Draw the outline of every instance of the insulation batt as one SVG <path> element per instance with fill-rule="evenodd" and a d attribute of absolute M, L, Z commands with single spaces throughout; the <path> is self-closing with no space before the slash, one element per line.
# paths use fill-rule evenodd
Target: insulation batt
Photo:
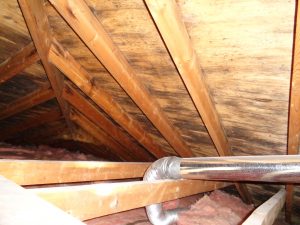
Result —
<path fill-rule="evenodd" d="M 178 225 L 239 225 L 247 216 L 253 209 L 253 205 L 247 205 L 238 198 L 234 196 L 230 195 L 218 190 L 216 190 L 208 196 L 206 195 L 203 197 L 193 205 L 191 207 L 189 210 L 181 212 L 179 215 Z"/>
<path fill-rule="evenodd" d="M 242 224 L 241 223 L 249 213 L 253 210 L 253 206 L 244 204 L 239 198 L 225 193 L 221 191 L 214 191 L 208 196 L 206 195 L 199 199 L 200 195 L 187 197 L 163 203 L 164 210 L 175 208 L 180 208 L 187 209 L 179 215 L 178 224 L 185 225 L 234 225 Z M 88 225 L 151 225 L 145 213 L 145 208 L 138 208 L 140 209 L 135 209 L 90 220 L 84 222 Z"/>
<path fill-rule="evenodd" d="M 93 156 L 89 154 L 85 154 L 77 152 L 72 152 L 62 148 L 53 148 L 48 146 L 42 145 L 35 147 L 7 146 L 3 146 L 3 148 L 0 144 L 0 158 L 3 159 L 21 159 L 42 160 L 96 160 L 101 160 L 97 157 Z"/>

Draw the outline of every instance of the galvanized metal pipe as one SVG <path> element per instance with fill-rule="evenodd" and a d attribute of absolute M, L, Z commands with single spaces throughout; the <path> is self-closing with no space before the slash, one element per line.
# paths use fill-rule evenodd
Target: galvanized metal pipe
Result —
<path fill-rule="evenodd" d="M 178 179 L 182 178 L 189 179 L 219 180 L 228 181 L 246 181 L 269 182 L 292 183 L 300 183 L 300 155 L 270 155 L 266 156 L 243 156 L 221 157 L 212 157 L 186 158 L 168 157 L 160 159 L 152 164 L 152 165 L 147 171 L 144 177 L 144 180 L 151 181 L 161 179 Z M 176 222 L 177 218 L 177 212 L 173 210 L 171 211 L 163 211 L 161 204 L 155 204 L 146 207 L 148 217 L 151 223 L 155 225 L 167 225 Z"/>
<path fill-rule="evenodd" d="M 216 157 L 182 158 L 180 164 L 180 178 L 191 179 L 218 180 L 229 181 L 246 181 L 269 182 L 296 183 L 300 183 L 300 155 L 270 155 L 266 156 L 243 156 L 221 157 Z"/>
<path fill-rule="evenodd" d="M 166 157 L 156 161 L 149 167 L 144 176 L 143 180 L 148 181 L 152 181 L 166 179 L 179 179 L 180 177 L 180 172 L 179 174 L 180 166 L 180 158 L 174 157 Z M 146 207 L 146 211 L 149 219 L 152 224 L 166 225 L 171 224 L 172 224 L 177 221 L 178 217 L 178 213 L 177 210 L 171 210 L 165 211 L 162 209 L 162 205 L 160 203 L 158 204 L 153 204 L 149 206 Z"/>

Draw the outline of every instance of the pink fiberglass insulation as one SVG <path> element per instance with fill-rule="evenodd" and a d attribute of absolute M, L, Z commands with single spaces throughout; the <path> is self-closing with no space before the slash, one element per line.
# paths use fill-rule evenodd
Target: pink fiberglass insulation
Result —
<path fill-rule="evenodd" d="M 48 146 L 42 145 L 41 145 L 37 147 L 32 147 L 12 146 L 10 145 L 3 147 L 0 144 L 0 159 L 17 159 L 46 160 L 98 160 L 102 160 L 99 158 L 89 154 L 85 154 L 78 152 L 72 152 L 66 149 L 60 148 L 53 148 Z"/>
<path fill-rule="evenodd" d="M 253 205 L 247 205 L 238 198 L 234 196 L 225 193 L 218 190 L 213 192 L 208 196 L 206 195 L 199 200 L 194 204 L 193 204 L 189 210 L 181 212 L 179 215 L 178 225 L 237 225 L 241 223 L 253 209 Z"/>
<path fill-rule="evenodd" d="M 163 203 L 165 210 L 176 208 L 184 208 L 186 211 L 181 212 L 179 216 L 179 220 L 178 224 L 183 225 L 237 225 L 241 223 L 248 214 L 253 210 L 253 206 L 244 204 L 239 198 L 225 193 L 221 191 L 214 191 L 208 197 L 206 195 L 199 200 L 199 195 L 192 196 Z M 137 225 L 151 225 L 146 215 L 144 208 L 136 209 L 101 217 L 84 222 L 88 225 Z M 193 204 L 190 208 L 188 207 Z"/>

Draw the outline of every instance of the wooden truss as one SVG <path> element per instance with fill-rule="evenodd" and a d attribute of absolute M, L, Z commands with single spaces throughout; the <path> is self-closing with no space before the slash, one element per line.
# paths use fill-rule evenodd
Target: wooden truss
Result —
<path fill-rule="evenodd" d="M 288 136 L 288 154 L 299 154 L 300 140 L 300 119 L 299 115 L 300 109 L 300 19 L 299 12 L 300 8 L 298 0 L 297 2 L 296 9 L 295 32 L 294 39 L 293 58 L 291 80 L 290 94 L 289 113 Z M 287 191 L 286 198 L 286 218 L 287 222 L 291 222 L 292 214 L 293 199 L 294 185 L 290 184 L 286 186 Z"/>
<path fill-rule="evenodd" d="M 216 189 L 230 185 L 230 183 L 194 180 L 165 180 L 154 182 L 139 181 L 123 182 L 100 182 L 124 179 L 141 178 L 148 167 L 150 163 L 126 163 L 94 162 L 82 161 L 78 162 L 58 161 L 39 161 L 29 160 L 25 161 L 11 160 L 0 160 L 0 181 L 1 185 L 0 194 L 0 204 L 2 207 L 0 214 L 0 223 L 5 225 L 32 224 L 83 224 L 62 211 L 67 212 L 78 219 L 85 220 L 127 210 L 145 206 L 150 204 L 162 202 Z M 64 183 L 73 183 L 72 186 L 37 187 L 26 190 L 17 185 L 58 184 Z M 98 182 L 93 184 L 81 184 L 84 182 Z M 80 184 L 74 186 L 74 182 L 81 182 Z M 55 207 L 46 202 L 51 202 Z"/>
<path fill-rule="evenodd" d="M 71 224 L 85 224 L 80 221 L 82 221 L 119 212 L 146 206 L 151 204 L 163 202 L 217 189 L 231 185 L 231 183 L 218 182 L 198 180 L 162 180 L 153 182 L 141 181 L 126 181 L 126 179 L 141 178 L 150 164 L 148 163 L 121 163 L 80 161 L 76 162 L 66 161 L 9 160 L 0 160 L 0 182 L 1 186 L 0 193 L 0 205 L 2 209 L 0 212 L 0 223 L 6 225 Z M 243 224 L 261 224 L 270 225 L 273 223 L 284 203 L 285 197 L 285 190 L 281 190 L 265 203 L 255 210 Z M 120 180 L 125 178 L 124 182 L 115 182 L 112 180 Z M 51 187 L 37 186 L 41 184 L 51 185 Z M 35 185 L 29 188 L 25 189 L 29 185 Z M 25 188 L 18 186 L 22 184 Z M 31 172 L 36 171 L 35 175 Z"/>
<path fill-rule="evenodd" d="M 53 110 L 42 115 L 37 119 L 29 119 L 22 121 L 15 127 L 1 132 L 0 140 L 6 140 L 17 133 L 44 123 L 64 118 L 75 139 L 75 124 L 92 135 L 94 139 L 106 145 L 121 159 L 127 161 L 150 161 L 169 155 L 153 138 L 141 123 L 135 119 L 105 91 L 95 86 L 92 77 L 68 51 L 53 37 L 42 0 L 18 0 L 33 41 L 0 65 L 0 83 L 7 81 L 40 59 L 51 84 L 13 102 L 0 112 L 0 120 L 8 118 L 56 97 L 61 111 Z M 160 202 L 222 187 L 227 184 L 213 182 L 193 181 L 164 181 L 151 184 L 140 181 L 121 184 L 100 184 L 89 186 L 79 186 L 75 188 L 59 187 L 48 189 L 32 189 L 33 195 L 27 196 L 24 190 L 7 179 L 11 180 L 19 185 L 97 181 L 101 180 L 134 178 L 141 177 L 148 164 L 123 163 L 119 164 L 111 163 L 108 172 L 106 166 L 110 164 L 94 163 L 41 162 L 31 161 L 25 162 L 1 161 L 0 175 L 7 177 L 0 180 L 4 187 L 12 189 L 10 195 L 15 194 L 31 199 L 36 199 L 36 195 L 48 200 L 64 210 L 74 212 L 75 217 L 86 219 Z M 172 147 L 178 156 L 188 157 L 195 156 L 157 102 L 151 95 L 117 46 L 113 42 L 84 0 L 49 0 L 56 9 L 137 105 Z M 147 6 L 173 60 L 220 156 L 231 155 L 231 148 L 219 117 L 211 98 L 202 73 L 200 63 L 174 0 L 166 0 L 158 1 L 146 0 Z M 300 29 L 299 15 L 296 21 L 289 118 L 288 154 L 298 154 L 300 125 L 299 113 L 300 101 L 300 61 L 299 52 Z M 151 197 L 139 201 L 134 205 L 127 204 L 132 190 L 142 195 L 163 191 L 159 198 Z M 75 208 L 73 202 L 65 203 L 65 193 L 76 197 L 74 201 L 78 201 L 79 194 L 89 200 L 86 210 Z M 290 220 L 292 212 L 293 186 L 288 184 L 286 198 L 286 217 Z M 106 204 L 100 209 L 95 206 L 100 197 L 93 201 L 94 195 L 108 188 L 113 192 L 101 199 L 114 207 L 109 208 Z M 235 184 L 245 201 L 252 201 L 245 185 Z M 0 205 L 5 200 L 3 194 L 9 194 L 9 189 L 2 188 Z M 118 124 L 118 126 L 107 119 L 97 107 L 101 109 Z M 43 209 L 48 208 L 39 200 L 32 200 Z M 112 194 L 116 192 L 120 193 L 117 206 L 116 201 Z M 7 209 L 15 210 L 12 204 Z M 64 218 L 66 214 L 57 213 Z M 71 86 L 76 86 L 82 93 Z M 47 176 L 40 171 L 47 171 Z M 71 82 L 65 81 L 66 76 Z M 299 3 L 296 10 L 299 12 Z M 89 99 L 83 98 L 85 94 Z M 161 187 L 169 187 L 169 190 Z M 31 171 L 26 173 L 20 171 Z M 128 133 L 133 139 L 129 138 Z"/>
<path fill-rule="evenodd" d="M 115 154 L 128 161 L 151 161 L 155 159 L 170 155 L 156 143 L 139 122 L 135 120 L 104 90 L 100 89 L 93 85 L 93 78 L 72 56 L 69 52 L 60 45 L 52 36 L 48 19 L 46 15 L 42 1 L 20 0 L 19 3 L 37 51 L 36 52 L 32 44 L 28 45 L 15 56 L 5 62 L 3 69 L 7 68 L 6 64 L 14 64 L 16 59 L 20 62 L 20 57 L 24 63 L 18 70 L 7 72 L 7 77 L 11 77 L 40 58 L 51 83 L 53 91 L 33 93 L 18 102 L 3 113 L 1 118 L 6 118 L 55 97 L 59 103 L 61 111 L 70 129 L 74 133 L 74 123 L 93 134 L 94 138 L 108 146 Z M 147 89 L 137 77 L 135 72 L 131 67 L 121 52 L 111 39 L 83 0 L 74 1 L 50 1 L 95 55 L 102 63 L 170 144 L 178 155 L 184 157 L 189 157 L 194 155 L 170 122 L 156 100 L 152 97 Z M 170 29 L 178 34 L 174 40 L 166 34 L 170 31 L 164 29 L 164 18 L 154 17 L 156 22 L 183 79 L 218 151 L 221 156 L 232 154 L 225 133 L 213 104 L 201 73 L 200 66 L 187 34 L 184 24 L 181 20 L 175 3 L 171 1 L 165 1 L 169 10 L 165 11 L 170 17 L 174 16 L 175 20 Z M 63 77 L 57 68 L 88 96 L 92 99 L 94 103 L 102 109 L 145 148 L 147 152 L 131 141 L 120 131 L 102 116 L 86 99 L 81 97 L 75 90 L 71 91 L 71 86 L 66 84 Z M 237 188 L 245 201 L 251 202 L 250 196 L 244 185 L 237 184 Z M 5 135 L 2 140 L 9 138 L 13 134 L 22 130 L 15 130 Z M 155 10 L 156 6 L 148 1 L 148 6 L 152 14 Z M 182 42 L 182 48 L 176 49 L 173 44 L 179 41 Z M 71 114 L 69 104 L 81 113 L 73 111 Z M 23 104 L 27 99 L 31 99 L 36 98 L 28 104 Z M 88 111 L 82 104 L 90 106 Z M 97 124 L 92 126 L 90 121 Z M 202 92 L 196 92 L 199 88 Z M 81 101 L 80 105 L 75 102 Z M 39 24 L 34 21 L 41 21 Z M 82 10 L 77 10 L 78 6 Z M 23 126 L 23 130 L 28 128 Z"/>

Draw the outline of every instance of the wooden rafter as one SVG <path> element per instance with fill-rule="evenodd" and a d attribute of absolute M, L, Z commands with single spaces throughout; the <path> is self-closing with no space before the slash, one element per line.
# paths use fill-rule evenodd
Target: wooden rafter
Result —
<path fill-rule="evenodd" d="M 131 67 L 124 56 L 119 49 L 113 42 L 101 24 L 83 0 L 49 0 L 68 23 L 81 38 L 89 48 L 128 94 L 140 108 L 148 118 L 160 132 L 178 154 L 183 157 L 190 157 L 194 155 L 184 141 L 182 137 L 177 130 L 168 119 L 156 100 L 152 97 L 147 89 L 138 78 L 135 72 Z"/>
<path fill-rule="evenodd" d="M 232 155 L 226 135 L 222 127 L 218 114 L 212 101 L 204 79 L 204 77 L 199 64 L 195 50 L 193 48 L 185 26 L 180 15 L 178 7 L 174 0 L 164 0 L 158 1 L 150 0 L 146 0 L 147 5 L 169 51 L 183 80 L 202 119 L 213 141 L 220 156 Z"/>
<path fill-rule="evenodd" d="M 257 208 L 254 211 L 246 220 L 242 225 L 272 225 L 277 217 L 279 213 L 284 205 L 286 193 L 286 191 L 282 189 L 268 200 Z"/>
<path fill-rule="evenodd" d="M 94 155 L 108 160 L 118 162 L 123 160 L 120 157 L 110 150 L 102 147 L 103 144 L 99 142 L 99 141 L 86 131 L 81 128 L 77 127 L 77 128 L 74 134 L 73 132 L 72 139 L 73 141 L 77 141 L 79 145 L 83 148 L 86 153 Z M 62 143 L 60 142 L 59 141 L 57 146 L 58 146 Z"/>
<path fill-rule="evenodd" d="M 125 161 L 136 161 L 136 160 L 135 156 L 130 154 L 127 149 L 125 149 L 122 145 L 115 141 L 112 137 L 92 123 L 91 121 L 86 118 L 80 113 L 72 110 L 70 115 L 70 119 L 74 122 L 80 127 L 90 134 L 103 144 L 113 151 L 118 156 Z"/>
<path fill-rule="evenodd" d="M 85 153 L 94 155 L 99 157 L 100 158 L 105 159 L 111 161 L 118 162 L 123 161 L 118 157 L 120 156 L 117 156 L 110 151 L 109 150 L 105 151 L 103 151 L 103 148 L 101 148 L 94 143 L 96 143 L 98 142 L 96 141 L 93 143 L 84 143 L 80 142 L 75 145 L 77 145 L 79 146 L 81 151 Z"/>
<path fill-rule="evenodd" d="M 46 145 L 50 146 L 55 142 L 60 140 L 63 141 L 66 136 L 70 136 L 74 134 L 72 133 L 70 133 L 67 127 L 63 130 L 57 130 L 50 135 L 47 135 L 47 136 L 43 134 L 42 135 L 37 137 L 37 139 L 31 139 L 31 141 L 26 143 L 37 146 L 42 145 Z M 78 150 L 75 148 L 67 148 L 65 149 L 74 150 Z M 64 145 L 57 147 L 59 148 L 66 148 L 63 146 Z M 12 141 L 8 139 L 7 142 L 12 143 L 14 143 L 9 141 Z M 25 142 L 21 142 L 22 145 Z M 48 133 L 47 131 L 44 133 Z M 61 117 L 62 119 L 64 118 L 62 117 Z M 25 133 L 27 132 L 22 132 Z M 57 122 L 56 120 L 55 122 Z M 15 137 L 14 139 L 16 139 Z"/>
<path fill-rule="evenodd" d="M 292 219 L 293 208 L 294 192 L 294 185 L 292 184 L 287 184 L 286 187 L 286 191 L 287 191 L 286 195 L 285 210 L 285 218 L 287 222 L 291 223 Z"/>
<path fill-rule="evenodd" d="M 232 152 L 217 112 L 210 96 L 209 91 L 206 85 L 195 50 L 194 50 L 186 28 L 180 15 L 178 7 L 174 0 L 162 0 L 158 1 L 152 0 L 146 0 L 146 3 L 167 47 L 180 74 L 205 125 L 209 134 L 213 141 L 220 156 L 228 156 L 232 155 Z M 251 197 L 245 186 L 237 183 L 236 185 L 239 192 L 245 201 L 252 202 Z"/>
<path fill-rule="evenodd" d="M 121 163 L 109 162 L 75 161 L 57 161 L 35 160 L 12 160 L 0 159 L 0 174 L 10 180 L 20 185 L 52 184 L 58 183 L 81 182 L 108 180 L 118 179 L 139 178 L 143 177 L 146 170 L 150 165 L 149 163 L 126 163 L 128 162 Z M 36 171 L 33 174 L 32 171 Z"/>
<path fill-rule="evenodd" d="M 0 215 L 0 224 L 11 225 L 53 225 L 57 224 L 72 225 L 85 225 L 82 222 L 69 215 L 69 214 L 54 206 L 45 201 L 34 194 L 29 192 L 11 181 L 1 176 L 0 177 L 0 208 L 1 206 Z"/>
<path fill-rule="evenodd" d="M 19 51 L 13 56 L 9 58 L 0 64 L 0 84 L 6 81 L 21 72 L 25 69 L 39 60 L 39 56 L 33 43 L 30 43 L 23 48 Z"/>
<path fill-rule="evenodd" d="M 135 143 L 123 132 L 113 123 L 108 119 L 101 113 L 88 101 L 77 91 L 72 87 L 70 85 L 66 85 L 63 92 L 63 98 L 67 100 L 70 104 L 83 114 L 86 117 L 96 125 L 102 129 L 111 136 L 118 142 L 122 145 L 126 147 L 132 155 L 136 156 L 140 161 L 152 161 L 155 159 L 148 153 L 144 151 L 146 150 Z"/>
<path fill-rule="evenodd" d="M 60 119 L 61 118 L 62 118 L 61 112 L 57 109 L 51 109 L 51 110 L 42 114 L 37 117 L 30 117 L 19 123 L 14 125 L 7 128 L 2 128 L 0 131 L 0 141 L 6 140 L 14 135 L 16 135 L 18 133 L 31 128 L 36 127 L 45 123 L 52 122 Z"/>
<path fill-rule="evenodd" d="M 229 183 L 216 182 L 196 180 L 159 180 L 161 181 L 150 182 L 142 181 L 105 184 L 86 185 L 82 185 L 75 187 L 65 187 L 49 188 L 29 189 L 40 197 L 50 202 L 65 211 L 71 212 L 73 216 L 84 220 L 119 212 L 141 207 L 152 204 L 171 200 L 184 197 L 198 193 L 205 192 L 224 187 L 229 185 Z M 79 203 L 82 199 L 86 200 L 84 204 Z"/>
<path fill-rule="evenodd" d="M 53 125 L 49 124 L 40 124 L 42 125 L 36 127 L 32 130 L 29 131 L 31 132 L 23 132 L 19 134 L 12 139 L 8 139 L 8 142 L 11 143 L 21 144 L 24 143 L 30 143 L 34 144 L 41 143 L 43 139 L 57 135 L 57 133 L 61 133 L 61 131 L 67 130 L 67 127 L 63 120 L 54 122 L 58 124 Z M 45 126 L 47 126 L 47 129 L 45 129 Z"/>
<path fill-rule="evenodd" d="M 63 88 L 64 82 L 64 77 L 59 72 L 53 65 L 49 63 L 48 58 L 48 54 L 52 41 L 52 36 L 48 18 L 43 5 L 44 1 L 42 0 L 18 0 L 21 10 L 35 46 L 39 55 L 43 65 L 46 73 L 54 92 L 56 98 L 59 104 L 61 110 L 69 128 L 72 130 L 73 128 L 71 121 L 69 119 L 69 107 L 67 103 L 62 99 L 61 94 Z"/>
<path fill-rule="evenodd" d="M 9 104 L 3 109 L 1 110 L 0 115 L 0 120 L 7 118 L 24 111 L 33 107 L 49 100 L 55 97 L 52 89 L 48 87 L 45 87 L 31 93 L 25 96 L 20 98 Z"/>
<path fill-rule="evenodd" d="M 153 139 L 143 127 L 141 123 L 134 119 L 113 99 L 111 95 L 104 90 L 94 85 L 94 78 L 71 56 L 69 52 L 64 49 L 57 41 L 54 41 L 49 54 L 49 60 L 58 68 L 79 88 L 87 95 L 101 108 L 122 127 L 141 144 L 155 156 L 158 158 L 160 158 L 168 155 L 159 145 L 155 143 Z"/>
<path fill-rule="evenodd" d="M 288 138 L 288 145 L 287 154 L 299 154 L 300 140 L 300 80 L 300 17 L 299 15 L 300 5 L 298 1 L 296 1 L 296 13 L 294 41 L 293 56 L 291 79 L 289 110 Z M 286 186 L 287 191 L 286 198 L 286 220 L 291 223 L 292 213 L 294 187 L 291 183 L 290 184 Z"/>

